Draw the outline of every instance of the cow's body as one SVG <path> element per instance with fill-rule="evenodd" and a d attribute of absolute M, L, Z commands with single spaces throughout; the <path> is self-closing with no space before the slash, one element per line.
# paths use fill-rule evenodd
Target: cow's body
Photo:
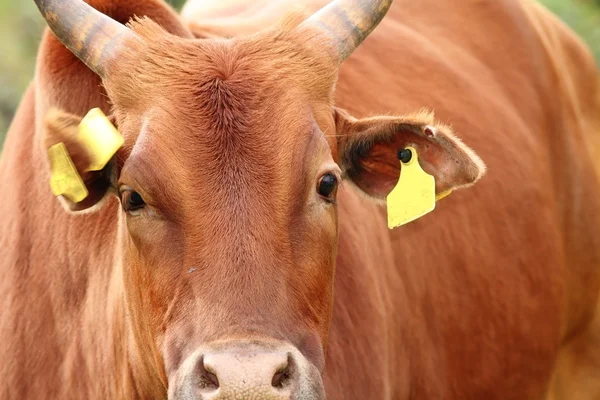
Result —
<path fill-rule="evenodd" d="M 600 190 L 587 147 L 598 111 L 596 100 L 596 71 L 586 49 L 558 21 L 526 2 L 436 1 L 397 1 L 380 27 L 342 67 L 335 101 L 360 116 L 380 112 L 408 113 L 425 106 L 435 110 L 437 118 L 450 124 L 488 164 L 488 176 L 472 190 L 457 193 L 442 201 L 435 212 L 393 231 L 387 229 L 384 209 L 368 201 L 346 184 L 339 199 L 339 234 L 334 307 L 324 380 L 329 399 L 557 399 L 591 399 L 600 394 L 599 384 L 585 379 L 600 367 L 595 317 L 600 279 Z M 42 57 L 35 84 L 28 91 L 8 135 L 0 166 L 2 228 L 0 239 L 0 309 L 0 372 L 0 398 L 90 398 L 145 397 L 160 392 L 160 379 L 140 382 L 128 368 L 128 328 L 119 325 L 124 319 L 121 274 L 113 269 L 117 229 L 117 202 L 113 200 L 97 214 L 68 216 L 51 194 L 46 175 L 33 173 L 44 169 L 45 158 L 36 129 L 49 103 L 80 113 L 106 102 L 90 83 L 64 94 L 59 78 L 68 79 L 68 72 L 44 67 Z M 236 35 L 235 30 L 198 22 L 207 32 Z M 198 1 L 199 14 L 206 4 Z"/>

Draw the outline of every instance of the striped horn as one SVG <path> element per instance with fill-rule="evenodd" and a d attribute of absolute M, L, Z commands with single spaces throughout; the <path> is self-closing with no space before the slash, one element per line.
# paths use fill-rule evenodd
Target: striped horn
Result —
<path fill-rule="evenodd" d="M 50 28 L 61 42 L 76 56 L 101 77 L 105 76 L 107 62 L 115 57 L 122 45 L 123 40 L 128 36 L 136 34 L 123 25 L 96 10 L 81 0 L 34 0 L 36 4 Z"/>
<path fill-rule="evenodd" d="M 303 23 L 306 26 L 312 26 L 324 32 L 333 42 L 336 52 L 339 56 L 340 62 L 343 62 L 366 38 L 371 33 L 384 17 L 389 9 L 393 0 L 334 0 Z"/>

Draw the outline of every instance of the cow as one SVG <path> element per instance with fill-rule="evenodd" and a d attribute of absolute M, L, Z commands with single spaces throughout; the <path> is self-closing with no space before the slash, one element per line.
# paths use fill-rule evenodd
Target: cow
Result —
<path fill-rule="evenodd" d="M 5 399 L 446 399 L 489 399 L 580 400 L 600 397 L 600 322 L 597 311 L 600 278 L 600 186 L 591 147 L 598 135 L 597 71 L 588 50 L 559 20 L 531 1 L 369 0 L 306 1 L 304 11 L 285 1 L 191 1 L 181 17 L 161 0 L 34 0 L 49 26 L 40 45 L 34 81 L 26 92 L 8 133 L 0 164 L 0 310 L 0 398 Z M 435 178 L 435 193 L 453 193 L 438 203 L 435 211 L 391 231 L 387 226 L 385 200 L 402 175 L 398 151 L 412 147 L 423 170 Z M 123 136 L 124 144 L 101 171 L 87 171 L 91 153 L 76 139 L 82 117 L 94 107 L 102 109 Z M 48 148 L 63 143 L 87 190 L 88 196 L 80 202 L 51 193 Z"/>

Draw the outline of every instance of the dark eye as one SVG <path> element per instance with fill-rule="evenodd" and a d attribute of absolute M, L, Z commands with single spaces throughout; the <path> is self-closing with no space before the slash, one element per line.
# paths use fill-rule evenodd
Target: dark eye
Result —
<path fill-rule="evenodd" d="M 338 180 L 336 176 L 330 173 L 323 175 L 319 181 L 317 190 L 320 195 L 327 199 L 332 200 L 335 196 L 337 189 L 338 184 Z"/>
<path fill-rule="evenodd" d="M 145 203 L 142 197 L 138 192 L 127 190 L 122 193 L 122 202 L 124 210 L 127 212 L 138 210 L 144 207 Z"/>

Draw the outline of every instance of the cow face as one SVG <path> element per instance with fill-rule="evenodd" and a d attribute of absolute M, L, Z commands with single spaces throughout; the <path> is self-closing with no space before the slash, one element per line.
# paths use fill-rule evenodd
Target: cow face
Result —
<path fill-rule="evenodd" d="M 442 126 L 436 126 L 428 115 L 357 120 L 333 106 L 332 96 L 340 63 L 358 42 L 356 28 L 338 39 L 340 3 L 301 24 L 293 22 L 253 37 L 225 40 L 190 40 L 171 36 L 149 20 L 133 23 L 130 31 L 114 25 L 98 31 L 117 33 L 101 40 L 105 47 L 86 51 L 79 56 L 100 75 L 113 106 L 113 118 L 126 142 L 105 172 L 85 173 L 86 151 L 78 146 L 75 131 L 80 118 L 55 112 L 47 121 L 47 145 L 64 142 L 91 195 L 80 204 L 65 202 L 72 211 L 94 206 L 109 193 L 120 199 L 119 256 L 130 334 L 136 348 L 133 363 L 137 380 L 162 380 L 172 399 L 228 399 L 255 393 L 259 399 L 323 399 L 321 375 L 332 308 L 337 232 L 336 200 L 339 183 L 346 177 L 373 199 L 384 198 L 399 176 L 398 149 L 410 145 L 419 149 L 425 169 L 438 178 L 438 192 L 472 184 L 484 173 L 482 163 Z M 376 25 L 381 4 L 372 3 L 372 10 L 363 5 L 364 20 Z M 82 2 L 76 6 L 91 12 Z"/>

